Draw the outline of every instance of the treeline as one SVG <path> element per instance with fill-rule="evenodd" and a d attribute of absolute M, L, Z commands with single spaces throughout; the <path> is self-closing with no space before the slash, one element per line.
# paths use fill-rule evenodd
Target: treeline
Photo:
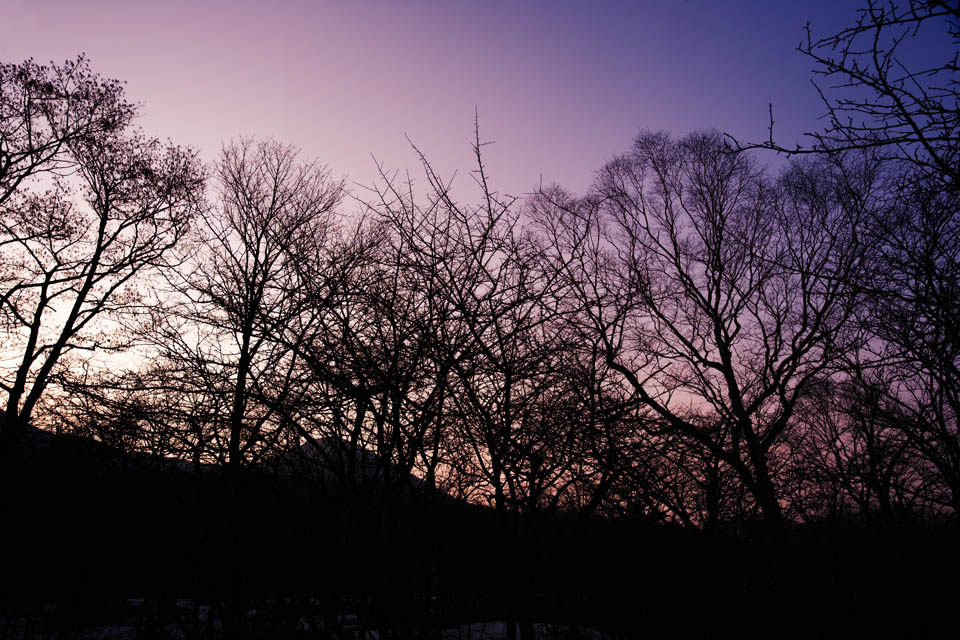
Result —
<path fill-rule="evenodd" d="M 489 182 L 476 138 L 478 203 L 463 204 L 423 156 L 424 193 L 387 175 L 349 216 L 344 185 L 321 164 L 301 161 L 294 148 L 270 141 L 241 140 L 226 147 L 215 167 L 201 167 L 193 152 L 146 138 L 133 127 L 136 109 L 125 100 L 121 84 L 97 77 L 82 58 L 64 65 L 13 64 L 3 66 L 3 190 L 4 448 L 31 422 L 93 434 L 107 442 L 162 455 L 240 467 L 283 451 L 335 440 L 376 452 L 389 482 L 414 472 L 430 485 L 502 508 L 628 511 L 698 526 L 763 517 L 774 522 L 842 513 L 944 515 L 960 507 L 960 454 L 956 431 L 958 246 L 954 130 L 925 132 L 938 146 L 903 140 L 892 121 L 884 128 L 894 139 L 835 144 L 774 174 L 716 133 L 703 131 L 676 141 L 666 134 L 641 133 L 630 150 L 602 167 L 588 195 L 576 197 L 552 186 L 521 200 L 501 196 Z M 109 375 L 94 364 L 112 362 Z"/>
<path fill-rule="evenodd" d="M 957 3 L 910 3 L 905 7 L 870 5 L 858 25 L 805 48 L 823 74 L 849 82 L 854 91 L 827 100 L 830 126 L 809 149 L 784 149 L 771 140 L 758 146 L 794 154 L 780 171 L 768 169 L 756 151 L 710 130 L 683 137 L 643 132 L 626 151 L 600 168 L 588 193 L 578 196 L 551 185 L 520 199 L 498 193 L 482 158 L 483 140 L 475 136 L 475 200 L 463 201 L 422 153 L 419 184 L 382 170 L 379 183 L 355 195 L 326 167 L 275 141 L 242 139 L 226 146 L 214 166 L 202 166 L 194 151 L 149 138 L 139 131 L 121 83 L 97 76 L 83 57 L 61 65 L 27 62 L 0 66 L 0 312 L 5 409 L 0 426 L 0 458 L 8 468 L 29 426 L 95 438 L 122 451 L 183 461 L 184 468 L 223 467 L 228 531 L 244 529 L 249 470 L 301 475 L 337 487 L 375 486 L 385 501 L 414 487 L 493 507 L 503 527 L 502 554 L 524 555 L 518 524 L 526 513 L 639 518 L 710 531 L 761 530 L 774 536 L 787 525 L 836 519 L 943 521 L 960 513 L 960 225 L 957 182 L 960 142 L 955 61 L 906 74 L 894 65 L 903 30 L 945 28 L 957 42 Z"/>

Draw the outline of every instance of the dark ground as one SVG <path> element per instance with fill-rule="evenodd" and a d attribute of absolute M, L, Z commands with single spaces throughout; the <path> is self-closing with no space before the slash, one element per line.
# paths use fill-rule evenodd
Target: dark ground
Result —
<path fill-rule="evenodd" d="M 494 511 L 420 491 L 386 495 L 377 489 L 320 491 L 311 482 L 251 473 L 246 478 L 244 507 L 238 518 L 227 518 L 222 472 L 122 456 L 89 440 L 33 434 L 2 474 L 2 515 L 0 519 L 0 637 L 98 637 L 89 630 L 126 619 L 129 637 L 226 637 L 219 620 L 239 594 L 253 614 L 246 630 L 253 637 L 353 637 L 361 628 L 381 630 L 381 637 L 439 637 L 437 629 L 512 616 L 567 626 L 554 637 L 578 637 L 572 626 L 586 625 L 623 638 L 802 638 L 953 637 L 957 630 L 960 538 L 956 524 L 830 522 L 794 528 L 774 539 L 746 534 L 719 536 L 649 524 L 639 519 L 587 520 L 572 516 L 528 517 L 518 521 L 512 549 L 506 546 Z M 241 523 L 235 537 L 230 522 Z"/>

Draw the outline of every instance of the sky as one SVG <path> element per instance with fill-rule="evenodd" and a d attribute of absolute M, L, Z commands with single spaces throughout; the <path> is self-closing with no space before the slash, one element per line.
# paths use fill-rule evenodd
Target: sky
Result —
<path fill-rule="evenodd" d="M 443 177 L 457 172 L 457 186 L 469 176 L 475 113 L 478 120 L 487 166 L 496 188 L 520 196 L 541 183 L 559 183 L 578 193 L 587 188 L 595 170 L 616 153 L 625 151 L 640 129 L 668 130 L 679 136 L 696 129 L 714 127 L 748 141 L 767 138 L 768 104 L 773 103 L 778 141 L 790 144 L 821 125 L 822 106 L 810 82 L 812 63 L 796 51 L 808 20 L 816 35 L 827 35 L 854 22 L 860 2 L 805 0 L 546 1 L 306 0 L 165 0 L 0 0 L 0 61 L 65 61 L 85 51 L 96 73 L 126 81 L 128 98 L 142 105 L 140 124 L 148 133 L 198 148 L 205 160 L 213 160 L 224 143 L 238 136 L 268 136 L 300 147 L 306 157 L 319 158 L 358 192 L 375 181 L 378 161 L 389 170 L 418 170 L 408 138 L 422 150 Z"/>

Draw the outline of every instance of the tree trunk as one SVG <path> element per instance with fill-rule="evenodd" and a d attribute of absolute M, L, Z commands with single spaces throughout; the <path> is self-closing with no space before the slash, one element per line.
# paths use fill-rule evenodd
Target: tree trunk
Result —
<path fill-rule="evenodd" d="M 225 638 L 245 638 L 247 634 L 247 614 L 249 607 L 249 601 L 243 565 L 244 552 L 243 533 L 246 527 L 246 486 L 239 460 L 230 460 L 227 465 L 224 478 L 224 497 L 225 519 L 228 528 L 225 555 L 226 569 L 224 573 L 227 583 L 225 587 L 226 601 L 224 627 Z"/>
<path fill-rule="evenodd" d="M 781 532 L 784 523 L 782 510 L 769 471 L 764 453 L 757 451 L 751 451 L 751 460 L 754 470 L 754 496 L 763 513 L 763 527 L 766 534 L 776 536 Z"/>
<path fill-rule="evenodd" d="M 721 492 L 719 466 L 719 462 L 716 461 L 708 463 L 706 473 L 707 477 L 706 498 L 707 519 L 703 529 L 709 534 L 714 536 L 717 532 L 719 523 Z"/>
<path fill-rule="evenodd" d="M 15 413 L 8 410 L 0 415 L 0 469 L 7 469 L 12 462 L 14 449 L 26 432 L 27 426 L 27 422 Z"/>

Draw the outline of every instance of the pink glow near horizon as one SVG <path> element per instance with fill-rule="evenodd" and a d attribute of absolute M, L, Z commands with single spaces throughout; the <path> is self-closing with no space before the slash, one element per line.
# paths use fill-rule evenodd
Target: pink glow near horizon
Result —
<path fill-rule="evenodd" d="M 821 109 L 809 82 L 809 62 L 794 51 L 806 19 L 825 33 L 852 21 L 854 6 L 828 10 L 830 3 L 708 2 L 307 2 L 185 2 L 0 0 L 0 60 L 13 63 L 28 58 L 60 62 L 85 51 L 98 74 L 127 81 L 128 98 L 143 104 L 141 124 L 149 133 L 199 148 L 205 160 L 214 158 L 222 143 L 240 135 L 270 136 L 296 145 L 350 181 L 369 186 L 376 174 L 372 155 L 388 167 L 418 174 L 417 161 L 404 136 L 410 136 L 445 177 L 457 170 L 461 189 L 467 186 L 474 113 L 478 111 L 482 139 L 497 142 L 486 149 L 489 170 L 498 189 L 516 195 L 530 190 L 541 178 L 582 192 L 596 169 L 613 154 L 626 149 L 640 128 L 668 129 L 679 135 L 697 128 L 716 127 L 752 141 L 766 137 L 767 105 L 773 101 L 781 138 L 792 142 L 816 126 Z"/>

